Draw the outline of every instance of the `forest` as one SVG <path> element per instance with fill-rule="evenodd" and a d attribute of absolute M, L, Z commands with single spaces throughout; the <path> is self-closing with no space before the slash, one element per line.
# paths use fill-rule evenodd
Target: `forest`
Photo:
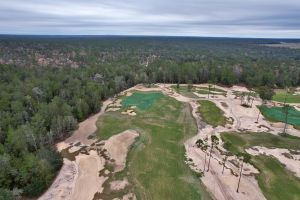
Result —
<path fill-rule="evenodd" d="M 282 42 L 300 42 L 300 40 L 255 39 L 213 38 L 181 37 L 86 36 L 16 36 L 0 35 L 0 172 L 0 199 L 17 199 L 22 196 L 29 197 L 37 197 L 50 185 L 62 165 L 62 157 L 55 149 L 54 144 L 70 135 L 76 128 L 79 122 L 101 109 L 101 101 L 113 96 L 123 90 L 140 83 L 148 84 L 155 83 L 202 83 L 209 82 L 224 85 L 242 84 L 251 87 L 267 86 L 273 88 L 280 88 L 295 87 L 300 85 L 300 50 L 296 49 L 268 47 L 264 44 L 276 44 Z"/>

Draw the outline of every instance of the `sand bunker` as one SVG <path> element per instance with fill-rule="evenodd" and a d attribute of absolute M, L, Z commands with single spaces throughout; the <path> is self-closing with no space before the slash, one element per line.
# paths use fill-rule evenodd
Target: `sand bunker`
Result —
<path fill-rule="evenodd" d="M 104 167 L 105 162 L 104 158 L 99 157 L 96 151 L 90 151 L 88 155 L 83 154 L 79 154 L 76 158 L 76 162 L 78 166 L 78 177 L 76 181 L 75 185 L 71 198 L 72 200 L 93 199 L 95 193 L 99 192 L 101 193 L 103 189 L 102 185 L 108 177 L 104 177 L 100 176 L 99 178 L 99 171 L 105 168 Z"/>
<path fill-rule="evenodd" d="M 110 182 L 110 190 L 115 191 L 123 190 L 125 187 L 129 185 L 129 183 L 127 179 L 127 178 L 122 179 L 124 180 L 118 180 Z"/>
<path fill-rule="evenodd" d="M 137 115 L 135 111 L 134 113 L 134 110 L 128 109 L 130 110 L 127 110 L 123 112 L 120 113 L 122 114 L 132 116 L 136 116 Z"/>
<path fill-rule="evenodd" d="M 136 200 L 137 199 L 135 195 L 136 194 L 130 193 L 125 195 L 121 198 L 115 198 L 112 200 Z"/>
<path fill-rule="evenodd" d="M 115 172 L 117 172 L 121 171 L 125 168 L 126 162 L 127 153 L 129 149 L 129 147 L 133 144 L 135 140 L 139 135 L 136 131 L 132 130 L 127 130 L 119 134 L 115 135 L 111 137 L 106 141 L 104 147 L 102 148 L 106 149 L 110 158 L 114 159 L 115 168 Z"/>

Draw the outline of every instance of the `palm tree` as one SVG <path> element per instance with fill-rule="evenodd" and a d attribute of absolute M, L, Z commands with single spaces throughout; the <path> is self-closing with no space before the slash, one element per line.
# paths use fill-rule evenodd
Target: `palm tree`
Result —
<path fill-rule="evenodd" d="M 210 151 L 209 160 L 207 172 L 209 171 L 210 167 L 210 162 L 212 154 L 213 147 L 219 144 L 219 139 L 216 135 L 212 135 L 211 138 L 211 147 Z"/>
<path fill-rule="evenodd" d="M 242 175 L 243 167 L 244 162 L 248 163 L 249 162 L 251 158 L 250 154 L 246 153 L 242 153 L 238 154 L 239 159 L 243 162 L 242 163 L 241 165 L 239 177 L 238 184 L 236 192 L 238 193 L 239 192 L 239 188 Z"/>

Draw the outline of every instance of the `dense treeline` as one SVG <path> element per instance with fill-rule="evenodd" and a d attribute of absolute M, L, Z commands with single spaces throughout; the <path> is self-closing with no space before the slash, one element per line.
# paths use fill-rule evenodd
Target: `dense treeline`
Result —
<path fill-rule="evenodd" d="M 192 83 L 212 82 L 224 84 L 246 84 L 254 87 L 264 85 L 275 87 L 300 86 L 300 50 L 266 47 L 261 44 L 279 42 L 275 40 L 233 39 L 215 38 L 119 37 L 25 37 L 0 36 L 0 43 L 0 172 L 0 199 L 12 199 L 18 195 L 35 196 L 40 195 L 51 182 L 62 164 L 62 158 L 53 147 L 55 141 L 63 139 L 77 127 L 77 123 L 100 109 L 102 100 L 138 83 L 168 82 L 173 83 Z"/>

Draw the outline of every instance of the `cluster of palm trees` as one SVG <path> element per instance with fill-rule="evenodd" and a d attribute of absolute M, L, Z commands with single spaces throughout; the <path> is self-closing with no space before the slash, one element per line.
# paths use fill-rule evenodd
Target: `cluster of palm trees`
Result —
<path fill-rule="evenodd" d="M 219 143 L 219 138 L 215 135 L 211 135 L 211 144 L 209 147 L 208 142 L 208 137 L 207 137 L 202 140 L 203 139 L 198 139 L 196 142 L 196 146 L 202 150 L 204 152 L 205 156 L 204 160 L 203 173 L 208 172 L 209 172 L 210 168 L 210 163 L 213 149 L 216 148 Z M 240 183 L 242 175 L 243 170 L 243 166 L 246 161 L 246 163 L 250 162 L 251 156 L 247 153 L 239 153 L 237 156 L 238 160 L 241 162 L 239 176 L 237 188 L 236 192 L 239 192 Z M 225 155 L 224 159 L 223 157 L 222 174 L 224 174 L 224 171 L 226 164 L 227 159 L 229 154 L 225 154 Z M 207 151 L 210 146 L 207 168 L 206 169 L 207 157 Z"/>

